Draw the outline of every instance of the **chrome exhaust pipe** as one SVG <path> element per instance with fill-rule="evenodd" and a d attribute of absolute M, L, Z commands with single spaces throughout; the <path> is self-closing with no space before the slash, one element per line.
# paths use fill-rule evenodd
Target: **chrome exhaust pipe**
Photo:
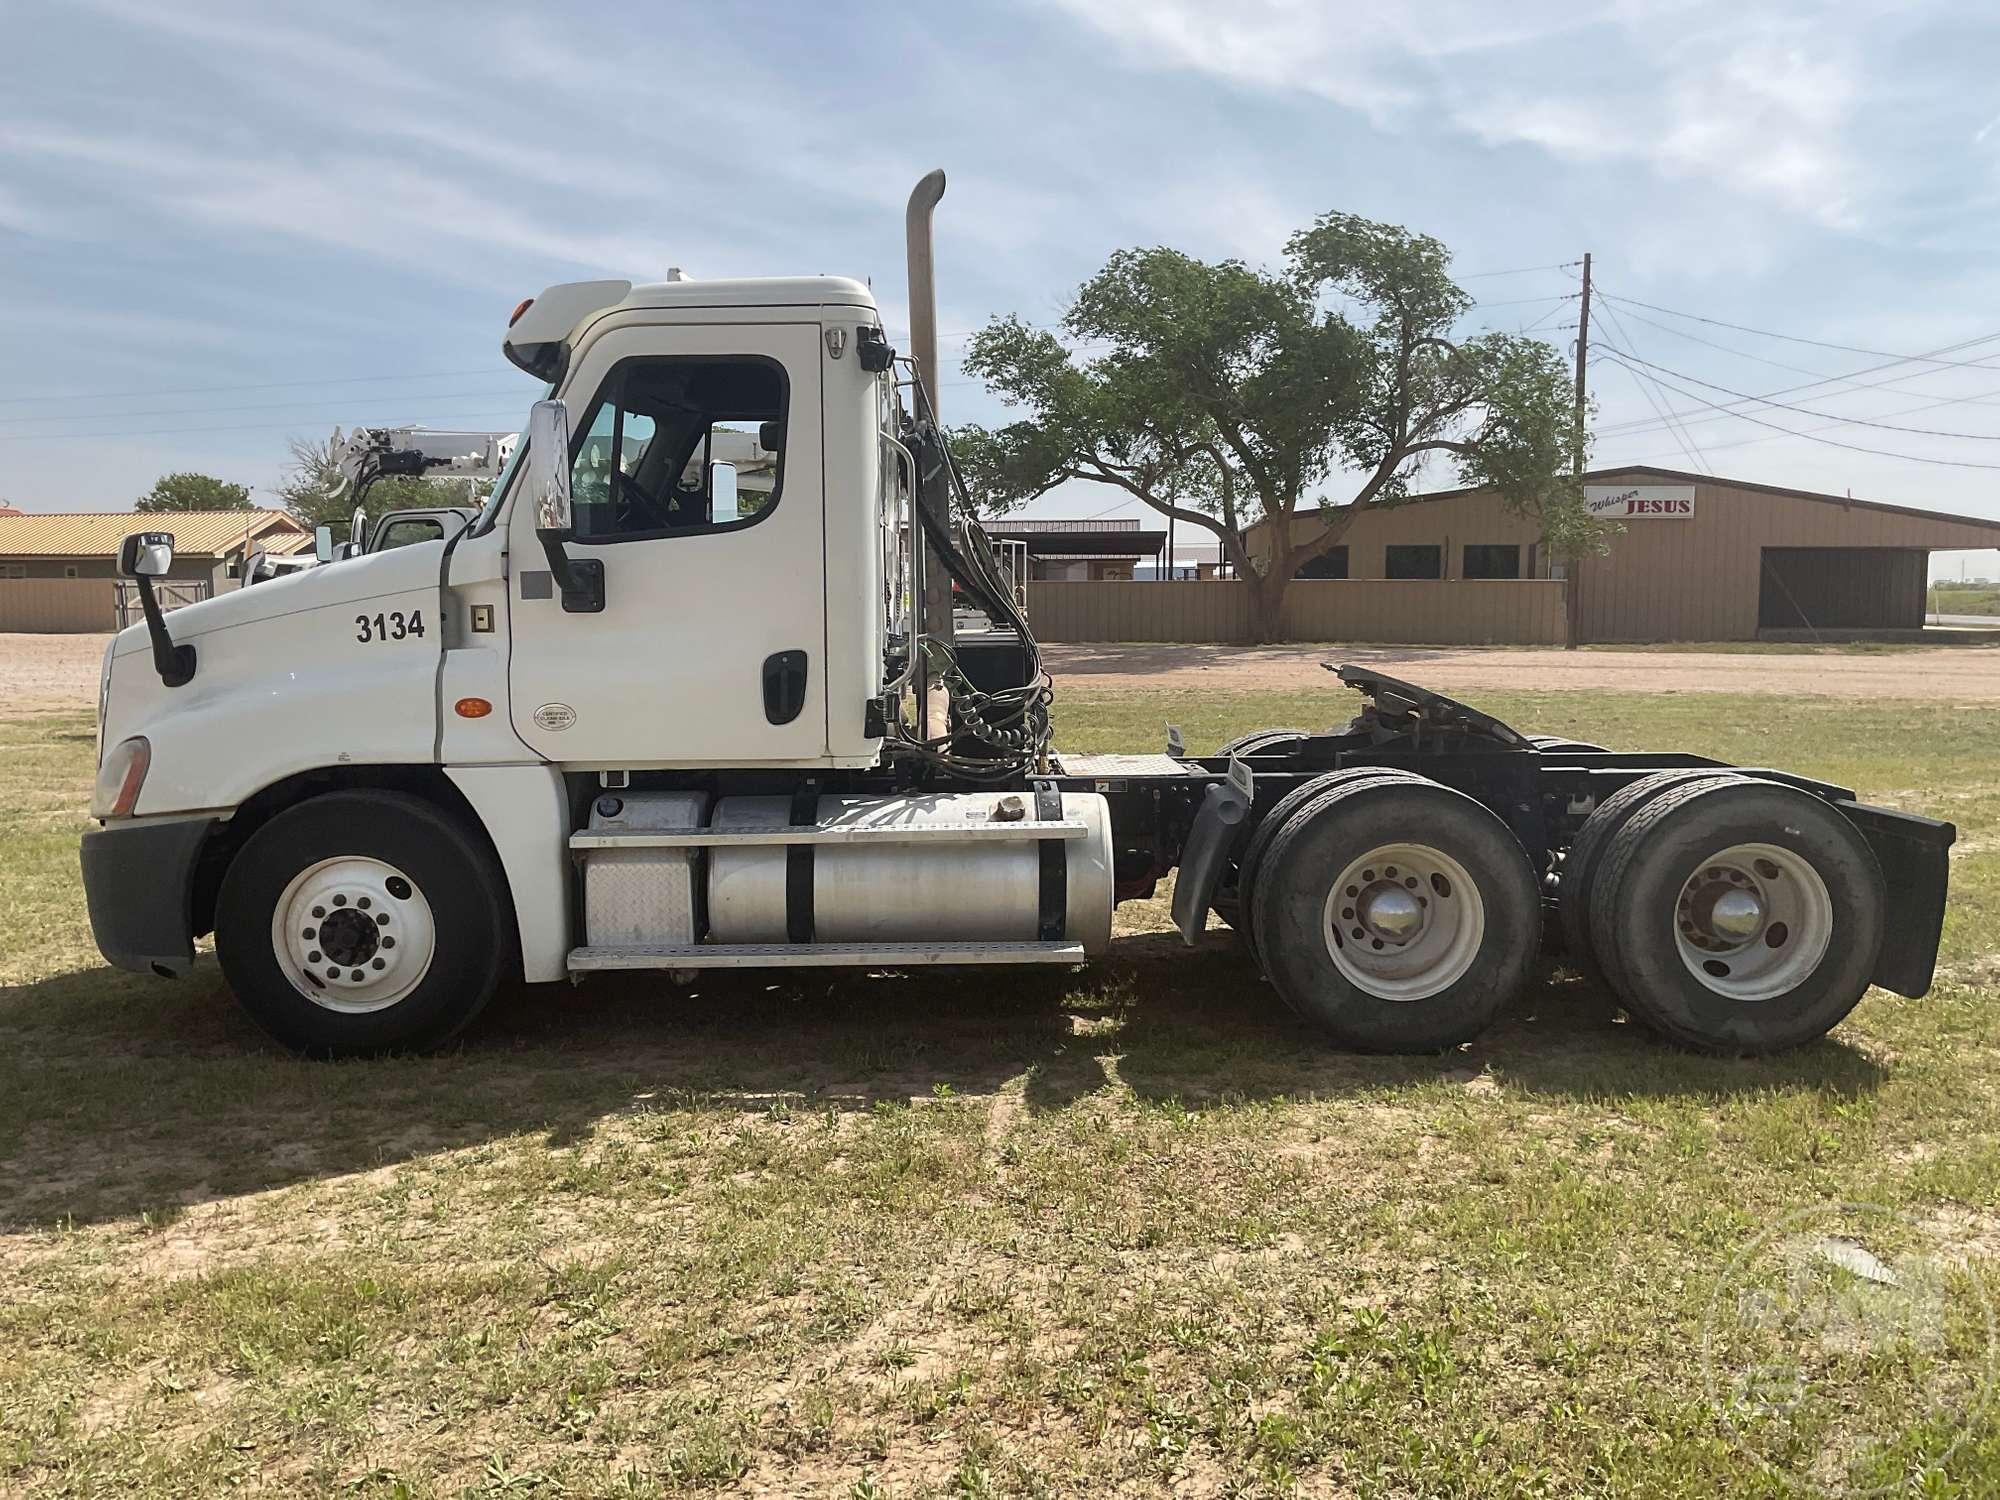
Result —
<path fill-rule="evenodd" d="M 935 169 L 918 181 L 909 197 L 906 213 L 907 272 L 911 349 L 917 373 L 934 420 L 940 410 L 937 374 L 937 340 L 932 225 L 933 211 L 945 192 L 946 178 L 942 169 Z"/>

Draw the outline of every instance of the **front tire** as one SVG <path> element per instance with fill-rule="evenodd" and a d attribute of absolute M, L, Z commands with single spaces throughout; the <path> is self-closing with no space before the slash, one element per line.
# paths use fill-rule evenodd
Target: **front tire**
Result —
<path fill-rule="evenodd" d="M 1532 868 L 1518 840 L 1487 808 L 1463 794 L 1428 780 L 1367 778 L 1333 786 L 1288 817 L 1263 852 L 1248 908 L 1257 951 L 1275 987 L 1292 1007 L 1344 1046 L 1377 1052 L 1434 1052 L 1477 1036 L 1527 981 L 1539 943 L 1542 908 Z"/>
<path fill-rule="evenodd" d="M 508 936 L 505 885 L 490 850 L 455 819 L 422 798 L 395 792 L 356 791 L 325 794 L 284 811 L 252 835 L 230 865 L 217 900 L 216 931 L 219 960 L 234 993 L 260 1025 L 288 1047 L 322 1057 L 437 1046 L 468 1024 L 489 1001 L 502 971 Z"/>

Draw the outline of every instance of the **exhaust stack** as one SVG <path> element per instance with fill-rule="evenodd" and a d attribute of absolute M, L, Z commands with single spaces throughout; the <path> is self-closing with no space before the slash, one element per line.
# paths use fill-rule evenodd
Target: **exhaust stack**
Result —
<path fill-rule="evenodd" d="M 934 419 L 939 411 L 937 371 L 937 340 L 932 225 L 933 211 L 945 192 L 946 178 L 942 169 L 935 169 L 918 181 L 909 197 L 906 215 L 907 278 L 912 356 Z"/>

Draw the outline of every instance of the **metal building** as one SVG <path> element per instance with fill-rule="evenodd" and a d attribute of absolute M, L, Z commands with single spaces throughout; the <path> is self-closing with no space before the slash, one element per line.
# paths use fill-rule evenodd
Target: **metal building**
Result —
<path fill-rule="evenodd" d="M 1609 555 L 1583 562 L 1568 613 L 1584 641 L 1745 640 L 1767 633 L 1922 629 L 1930 551 L 2000 547 L 2000 522 L 1646 466 L 1591 471 L 1584 480 L 1593 511 L 1623 529 L 1611 538 Z M 1293 521 L 1293 546 L 1318 534 L 1328 539 L 1299 576 L 1310 579 L 1549 579 L 1565 572 L 1546 555 L 1535 519 L 1511 512 L 1491 490 L 1458 490 L 1418 497 L 1394 507 L 1371 510 L 1330 531 L 1315 515 Z M 1251 532 L 1253 552 L 1269 552 L 1268 523 Z"/>

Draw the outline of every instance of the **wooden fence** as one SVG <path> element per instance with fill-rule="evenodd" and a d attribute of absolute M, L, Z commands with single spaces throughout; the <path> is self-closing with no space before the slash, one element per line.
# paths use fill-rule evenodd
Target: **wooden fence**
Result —
<path fill-rule="evenodd" d="M 0 633 L 108 633 L 118 628 L 117 581 L 112 579 L 0 579 Z"/>
<path fill-rule="evenodd" d="M 1287 588 L 1283 613 L 1284 638 L 1301 641 L 1343 641 L 1409 644 L 1563 644 L 1567 637 L 1563 583 L 1543 580 L 1297 580 Z M 1238 581 L 1034 582 L 1029 587 L 1028 616 L 1038 639 L 1047 642 L 1156 642 L 1223 643 L 1248 641 L 1253 634 L 1249 590 Z"/>

